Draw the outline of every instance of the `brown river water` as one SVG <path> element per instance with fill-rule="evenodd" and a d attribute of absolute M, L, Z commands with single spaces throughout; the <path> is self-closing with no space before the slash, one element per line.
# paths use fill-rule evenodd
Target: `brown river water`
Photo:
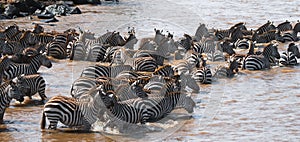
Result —
<path fill-rule="evenodd" d="M 280 141 L 300 141 L 300 67 L 275 67 L 269 70 L 261 71 L 243 71 L 243 75 L 239 75 L 231 79 L 220 79 L 210 85 L 201 85 L 200 93 L 192 95 L 197 104 L 191 119 L 176 123 L 177 125 L 159 133 L 151 134 L 138 138 L 99 132 L 95 126 L 95 133 L 84 133 L 64 131 L 41 131 L 40 125 L 42 106 L 18 106 L 14 101 L 7 110 L 4 117 L 5 123 L 0 125 L 0 141 L 156 141 Z M 300 19 L 300 0 L 267 0 L 263 1 L 255 0 L 184 0 L 167 0 L 163 1 L 155 0 L 145 0 L 141 1 L 131 0 L 120 0 L 120 4 L 105 3 L 100 6 L 83 5 L 79 6 L 84 14 L 67 16 L 56 18 L 60 21 L 51 25 L 47 24 L 43 25 L 46 31 L 62 31 L 67 29 L 80 27 L 93 32 L 98 36 L 107 30 L 114 31 L 127 32 L 127 26 L 134 26 L 136 30 L 136 37 L 140 38 L 154 36 L 154 28 L 162 29 L 174 33 L 175 39 L 186 33 L 193 34 L 200 23 L 204 23 L 210 28 L 228 28 L 237 22 L 246 22 L 246 27 L 254 29 L 270 20 L 276 25 L 286 20 L 294 22 Z M 46 95 L 50 98 L 57 95 L 69 96 L 71 84 L 80 74 L 83 68 L 94 63 L 81 61 L 60 60 L 54 63 L 52 68 L 48 69 L 43 67 L 39 71 L 45 79 L 47 83 Z M 31 29 L 33 21 L 37 23 L 40 21 L 26 17 L 12 20 L 6 20 L 0 21 L 2 27 L 16 23 L 22 28 Z M 279 50 L 280 52 L 284 51 L 288 45 L 281 44 Z"/>

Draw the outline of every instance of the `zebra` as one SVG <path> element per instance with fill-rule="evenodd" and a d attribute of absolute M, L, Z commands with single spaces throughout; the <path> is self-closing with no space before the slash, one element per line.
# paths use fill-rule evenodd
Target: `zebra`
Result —
<path fill-rule="evenodd" d="M 243 64 L 243 69 L 252 70 L 260 70 L 268 68 L 271 66 L 270 59 L 275 57 L 276 59 L 280 58 L 280 54 L 278 52 L 277 46 L 272 44 L 269 44 L 268 46 L 264 48 L 262 55 L 250 55 L 244 59 Z"/>
<path fill-rule="evenodd" d="M 3 76 L 5 71 L 9 69 L 9 66 L 11 62 L 10 58 L 7 56 L 3 56 L 2 58 L 1 56 L 0 65 L 0 84 L 2 84 Z"/>
<path fill-rule="evenodd" d="M 107 66 L 98 64 L 97 66 L 97 64 L 93 66 L 89 66 L 85 68 L 84 68 L 80 76 L 83 77 L 97 78 L 98 77 L 116 77 L 120 72 L 124 71 L 128 71 L 132 70 L 132 67 L 129 65 L 125 65 Z"/>
<path fill-rule="evenodd" d="M 144 91 L 142 86 L 140 85 L 138 80 L 130 84 L 130 82 L 129 82 L 125 84 L 120 85 L 116 88 L 115 93 L 119 100 L 122 101 L 128 100 L 140 97 L 140 98 L 144 98 L 148 97 L 147 93 Z"/>
<path fill-rule="evenodd" d="M 111 35 L 113 36 L 111 36 L 107 39 L 107 43 L 111 46 L 122 46 L 126 44 L 126 42 L 123 38 L 119 33 L 120 32 L 115 32 Z"/>
<path fill-rule="evenodd" d="M 214 40 L 210 39 L 205 39 L 205 41 L 196 43 L 193 44 L 193 50 L 196 52 L 201 53 L 199 54 L 204 53 L 210 53 L 215 51 L 216 44 L 215 44 Z"/>
<path fill-rule="evenodd" d="M 170 77 L 174 76 L 174 71 L 171 65 L 168 64 L 157 68 L 152 74 L 155 75 L 160 75 L 166 77 Z"/>
<path fill-rule="evenodd" d="M 213 76 L 213 78 L 220 77 L 226 77 L 231 78 L 236 74 L 237 74 L 239 70 L 238 67 L 239 69 L 239 64 L 236 58 L 232 57 L 230 57 L 229 60 L 228 66 L 219 65 L 214 71 Z"/>
<path fill-rule="evenodd" d="M 224 39 L 226 38 L 229 38 L 230 36 L 231 30 L 229 29 L 225 30 L 216 30 L 215 29 L 214 34 L 218 41 L 219 39 L 219 41 Z"/>
<path fill-rule="evenodd" d="M 12 25 L 6 28 L 3 33 L 4 33 L 4 37 L 7 39 L 10 39 L 11 38 L 18 33 L 22 31 L 19 30 L 19 27 L 15 24 L 13 25 Z"/>
<path fill-rule="evenodd" d="M 55 96 L 50 99 L 44 106 L 43 113 L 42 111 L 41 129 L 45 129 L 46 121 L 47 117 L 50 123 L 48 129 L 54 129 L 54 131 L 57 127 L 58 122 L 60 122 L 64 124 L 65 125 L 72 127 L 78 127 L 83 126 L 83 130 L 90 130 L 92 124 L 98 119 L 98 115 L 101 110 L 105 109 L 105 105 L 102 100 L 102 95 L 98 94 L 102 91 L 97 90 L 99 89 L 97 88 L 93 88 L 90 93 L 92 92 L 92 93 L 96 92 L 95 96 L 93 97 L 88 101 L 79 101 L 73 98 L 64 96 Z"/>
<path fill-rule="evenodd" d="M 48 57 L 43 54 L 39 53 L 33 57 L 32 58 L 29 64 L 24 64 L 12 63 L 9 65 L 9 69 L 4 72 L 4 78 L 8 80 L 18 76 L 22 74 L 28 75 L 31 74 L 36 74 L 41 65 L 46 66 L 44 67 L 50 68 L 52 67 L 52 63 L 51 62 L 48 58 Z"/>
<path fill-rule="evenodd" d="M 229 37 L 231 39 L 231 43 L 232 41 L 233 43 L 237 41 L 238 39 L 242 39 L 243 38 L 243 34 L 241 29 L 239 28 L 234 28 L 230 34 Z"/>
<path fill-rule="evenodd" d="M 182 38 L 181 38 L 177 41 L 176 42 L 176 43 L 179 49 L 181 47 L 186 50 L 186 51 L 191 49 L 193 41 L 192 37 L 190 35 L 186 34 L 184 34 Z M 198 35 L 196 36 L 195 34 L 196 41 L 198 42 L 201 41 L 197 39 L 201 37 L 197 37 L 202 35 Z"/>
<path fill-rule="evenodd" d="M 180 81 L 175 79 L 171 79 L 163 77 L 164 76 L 155 75 L 151 77 L 149 81 L 144 85 L 144 89 L 151 93 L 151 97 L 156 96 L 163 96 L 167 93 L 178 91 L 181 91 Z M 155 93 L 156 95 L 152 94 Z"/>
<path fill-rule="evenodd" d="M 276 28 L 273 24 L 273 22 L 267 21 L 267 23 L 266 23 L 261 26 L 256 30 L 255 29 L 255 34 L 259 34 L 258 35 L 262 34 L 271 30 L 275 30 Z"/>
<path fill-rule="evenodd" d="M 18 53 L 23 53 L 21 52 L 31 44 L 34 42 L 30 40 L 32 35 L 31 31 L 25 31 L 22 35 L 18 41 L 13 41 L 9 40 L 5 41 L 4 47 L 1 48 L 3 48 L 2 50 L 2 54 L 4 55 L 8 54 L 6 55 L 12 55 Z"/>
<path fill-rule="evenodd" d="M 207 59 L 204 57 L 201 58 L 202 64 L 201 62 L 200 68 L 199 68 L 193 72 L 192 73 L 192 78 L 196 79 L 194 80 L 197 81 L 203 84 L 211 84 L 212 82 L 212 73 L 209 67 L 207 67 L 206 62 Z"/>
<path fill-rule="evenodd" d="M 256 33 L 252 36 L 252 40 L 255 41 L 257 42 L 255 43 L 267 43 L 272 41 L 273 40 L 282 41 L 282 38 L 280 34 L 280 31 L 276 30 L 272 30 L 268 31 L 260 35 L 257 35 Z"/>
<path fill-rule="evenodd" d="M 17 101 L 22 102 L 24 101 L 24 96 L 23 98 L 22 90 L 16 86 L 15 82 L 12 81 L 14 80 L 10 80 L 0 85 L 0 124 L 3 123 L 3 119 L 5 111 L 5 110 L 9 105 L 12 99 L 16 99 Z"/>
<path fill-rule="evenodd" d="M 67 46 L 69 43 L 71 39 L 70 39 L 71 37 L 67 34 L 59 34 L 55 35 L 53 40 L 49 43 L 48 43 L 46 47 L 46 51 L 45 51 L 49 57 L 50 56 L 51 56 L 58 59 L 64 59 L 68 57 L 69 56 L 67 52 Z"/>
<path fill-rule="evenodd" d="M 205 24 L 200 23 L 200 24 L 196 31 L 195 36 L 195 40 L 198 42 L 199 41 L 208 34 L 208 30 L 206 26 L 205 25 Z"/>
<path fill-rule="evenodd" d="M 43 33 L 44 32 L 44 28 L 40 25 L 36 23 L 35 23 L 33 28 L 32 33 L 37 34 Z"/>
<path fill-rule="evenodd" d="M 251 44 L 248 42 L 252 42 L 248 39 L 244 38 L 242 39 L 238 39 L 234 44 L 235 48 L 244 49 L 248 49 L 249 48 L 249 44 Z"/>
<path fill-rule="evenodd" d="M 109 45 L 105 45 L 97 43 L 93 43 L 95 44 L 91 44 L 87 50 L 88 54 L 87 55 L 87 60 L 90 61 L 96 61 L 96 62 L 100 61 L 104 61 L 105 56 L 106 52 L 109 47 Z"/>
<path fill-rule="evenodd" d="M 287 20 L 285 22 L 281 23 L 276 27 L 278 31 L 279 30 L 280 32 L 292 30 L 292 28 L 293 28 L 291 23 Z"/>
<path fill-rule="evenodd" d="M 170 113 L 175 109 L 180 108 L 184 108 L 188 113 L 192 113 L 195 106 L 195 103 L 191 97 L 185 94 L 183 94 L 180 92 L 169 92 L 171 93 L 167 93 L 163 96 L 157 97 L 148 97 L 148 98 L 143 100 L 143 102 L 146 106 L 148 112 L 149 118 L 145 121 L 150 122 L 155 122 L 160 120 L 167 116 Z"/>
<path fill-rule="evenodd" d="M 155 59 L 151 57 L 138 57 L 140 58 L 135 58 L 134 60 L 133 67 L 135 71 L 140 71 L 151 72 L 155 71 L 155 70 L 158 66 Z"/>
<path fill-rule="evenodd" d="M 225 59 L 225 58 L 222 51 L 218 50 L 213 51 L 215 52 L 207 53 L 207 58 L 208 60 L 213 62 L 218 61 L 224 61 Z"/>
<path fill-rule="evenodd" d="M 35 32 L 31 38 L 32 42 L 33 40 L 35 44 L 39 44 L 37 43 L 43 44 L 47 44 L 51 42 L 52 40 L 53 42 L 54 37 L 53 35 L 45 33 L 41 33 L 37 34 Z"/>
<path fill-rule="evenodd" d="M 40 97 L 42 102 L 43 102 L 47 99 L 47 95 L 46 97 L 45 92 L 46 86 L 44 78 L 38 74 L 28 75 L 26 75 L 22 74 L 16 78 L 16 85 L 23 90 L 24 95 L 29 97 L 31 99 L 33 98 L 31 97 L 37 93 L 38 93 Z"/>
<path fill-rule="evenodd" d="M 296 42 L 300 39 L 297 37 L 298 32 L 297 32 L 294 30 L 289 30 L 291 31 L 286 31 L 281 34 L 282 36 L 282 40 L 279 40 L 284 43 L 287 42 Z"/>
<path fill-rule="evenodd" d="M 233 43 L 230 42 L 230 40 L 226 40 L 218 43 L 218 47 L 220 47 L 220 50 L 230 55 L 230 56 L 236 53 L 235 52 L 233 49 L 235 47 Z"/>
<path fill-rule="evenodd" d="M 159 43 L 157 48 L 156 51 L 158 51 L 160 54 L 161 55 L 165 57 L 169 56 L 170 54 L 175 52 L 177 49 L 177 47 L 173 39 L 169 37 L 170 38 L 166 38 L 162 39 L 160 43 Z"/>
<path fill-rule="evenodd" d="M 71 46 L 72 51 L 71 52 L 70 56 L 70 60 L 85 60 L 87 55 L 87 50 L 83 42 L 81 41 L 73 41 L 75 42 L 70 42 L 68 46 Z"/>
<path fill-rule="evenodd" d="M 164 36 L 166 35 L 162 34 L 163 30 L 159 30 L 155 28 L 154 27 L 155 35 L 153 40 L 156 44 L 160 44 L 160 42 L 166 37 Z"/>
<path fill-rule="evenodd" d="M 296 43 L 290 43 L 288 47 L 287 52 L 283 52 L 283 55 L 282 53 L 279 61 L 279 63 L 285 66 L 291 65 L 294 66 L 292 65 L 296 65 L 298 64 L 297 62 L 297 58 L 300 58 L 300 53 L 298 47 L 294 44 Z"/>
<path fill-rule="evenodd" d="M 162 65 L 164 64 L 165 58 L 159 51 L 144 50 L 140 50 L 136 52 L 135 52 L 133 56 L 132 56 L 133 58 L 146 57 L 151 57 L 156 61 L 157 65 L 163 66 Z"/>
<path fill-rule="evenodd" d="M 105 127 L 106 127 L 116 121 L 122 121 L 128 123 L 136 124 L 138 123 L 145 124 L 147 120 L 149 117 L 148 111 L 144 102 L 142 98 L 139 98 L 122 101 L 118 101 L 116 96 L 115 93 L 110 91 L 111 92 L 103 92 L 101 93 L 105 96 L 109 96 L 111 99 L 111 105 L 107 106 L 109 110 L 109 115 L 111 118 L 110 123 L 109 121 Z"/>
<path fill-rule="evenodd" d="M 109 82 L 110 80 L 107 78 L 103 78 L 103 76 L 100 80 L 100 78 L 92 78 L 84 77 L 80 77 L 77 79 L 72 83 L 70 93 L 73 98 L 79 99 L 83 98 L 82 96 L 88 92 L 93 88 L 102 84 L 105 84 L 105 82 Z M 111 89 L 109 90 L 114 90 L 113 87 L 108 87 Z"/>
<path fill-rule="evenodd" d="M 293 54 L 295 53 L 289 52 L 283 52 L 280 57 L 279 62 L 281 65 L 288 66 L 294 66 L 298 64 L 297 59 L 297 57 Z"/>

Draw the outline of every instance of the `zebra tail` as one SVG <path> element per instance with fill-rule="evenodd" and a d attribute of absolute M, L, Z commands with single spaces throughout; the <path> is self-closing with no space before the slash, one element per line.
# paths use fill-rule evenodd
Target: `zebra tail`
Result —
<path fill-rule="evenodd" d="M 42 114 L 41 126 L 40 124 L 41 129 L 45 129 L 46 121 L 46 117 L 44 111 Z"/>

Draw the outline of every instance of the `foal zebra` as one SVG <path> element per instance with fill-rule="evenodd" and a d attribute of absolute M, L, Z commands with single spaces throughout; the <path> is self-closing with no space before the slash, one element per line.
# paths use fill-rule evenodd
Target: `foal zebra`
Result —
<path fill-rule="evenodd" d="M 31 74 L 36 74 L 41 65 L 48 67 L 46 68 L 51 68 L 52 66 L 52 64 L 50 60 L 43 54 L 38 54 L 33 57 L 32 58 L 29 64 L 24 64 L 12 63 L 9 65 L 9 69 L 4 72 L 4 78 L 9 80 L 22 74 L 28 75 Z"/>
<path fill-rule="evenodd" d="M 38 93 L 43 103 L 43 101 L 47 98 L 45 94 L 46 85 L 45 82 L 44 78 L 38 74 L 28 75 L 24 75 L 24 74 L 18 77 L 17 76 L 16 82 L 17 86 L 23 90 L 24 95 L 29 97 L 31 100 L 31 97 L 37 93 Z"/>
<path fill-rule="evenodd" d="M 24 100 L 21 90 L 17 87 L 13 81 L 9 81 L 7 82 L 6 82 L 0 86 L 0 124 L 3 123 L 3 119 L 5 111 L 5 110 L 9 105 L 9 104 L 13 98 L 20 102 L 23 102 Z"/>

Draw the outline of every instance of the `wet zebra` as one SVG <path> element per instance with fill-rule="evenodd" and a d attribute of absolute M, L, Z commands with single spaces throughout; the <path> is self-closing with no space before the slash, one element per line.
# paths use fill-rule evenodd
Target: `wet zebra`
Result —
<path fill-rule="evenodd" d="M 248 39 L 244 38 L 245 39 L 240 39 L 235 42 L 234 44 L 235 48 L 244 49 L 248 49 L 249 47 L 249 42 L 252 42 Z"/>
<path fill-rule="evenodd" d="M 4 55 L 8 54 L 6 55 L 12 55 L 18 53 L 23 53 L 21 52 L 31 44 L 34 42 L 31 39 L 32 34 L 31 31 L 25 31 L 20 38 L 20 40 L 15 41 L 7 40 L 2 48 L 3 48 L 2 50 L 2 54 Z"/>
<path fill-rule="evenodd" d="M 297 58 L 300 58 L 300 53 L 298 48 L 296 44 L 295 46 L 295 43 L 290 43 L 288 47 L 287 52 L 283 52 L 283 55 L 282 53 L 279 61 L 279 63 L 285 66 L 291 65 L 291 66 L 299 64 L 297 62 Z"/>
<path fill-rule="evenodd" d="M 135 58 L 134 60 L 133 67 L 135 71 L 140 71 L 151 72 L 155 71 L 155 70 L 158 66 L 156 62 L 156 60 L 151 57 L 138 57 L 140 58 Z"/>
<path fill-rule="evenodd" d="M 151 57 L 156 61 L 157 65 L 163 65 L 165 60 L 165 58 L 162 54 L 161 55 L 159 51 L 144 50 L 140 50 L 136 52 L 135 53 L 133 56 L 133 58 L 146 57 Z"/>
<path fill-rule="evenodd" d="M 47 44 L 51 42 L 52 40 L 53 42 L 54 37 L 53 35 L 45 33 L 42 33 L 38 34 L 32 34 L 34 35 L 30 38 L 33 38 L 30 40 L 34 41 L 35 44 L 41 43 L 39 44 Z"/>
<path fill-rule="evenodd" d="M 26 64 L 12 63 L 9 65 L 9 69 L 4 72 L 4 78 L 7 79 L 11 79 L 20 75 L 23 74 L 27 75 L 32 74 L 36 74 L 41 65 L 46 66 L 44 67 L 50 68 L 52 67 L 52 63 L 51 62 L 48 58 L 48 57 L 43 54 L 40 54 L 40 53 L 36 55 L 31 59 L 29 64 Z"/>
<path fill-rule="evenodd" d="M 87 60 L 90 61 L 98 62 L 100 61 L 104 61 L 105 56 L 106 52 L 109 47 L 109 45 L 104 45 L 97 43 L 93 43 L 95 44 L 91 44 L 87 50 Z"/>
<path fill-rule="evenodd" d="M 297 35 L 299 33 L 294 30 L 291 30 L 289 31 L 284 32 L 280 35 L 282 35 L 282 40 L 280 41 L 284 43 L 287 42 L 295 42 L 299 41 L 299 39 Z"/>
<path fill-rule="evenodd" d="M 287 20 L 285 22 L 278 24 L 279 25 L 275 28 L 281 32 L 286 31 L 292 30 L 292 28 L 293 28 L 291 23 Z"/>
<path fill-rule="evenodd" d="M 3 56 L 2 58 L 1 56 L 0 63 L 0 86 L 2 83 L 4 73 L 8 68 L 9 70 L 9 66 L 11 62 L 10 58 L 7 56 Z"/>
<path fill-rule="evenodd" d="M 147 122 L 154 122 L 158 121 L 162 119 L 172 112 L 175 109 L 180 108 L 184 108 L 188 113 L 192 113 L 195 106 L 195 103 L 191 97 L 185 94 L 183 94 L 180 92 L 170 92 L 172 93 L 168 93 L 163 96 L 157 97 L 148 97 L 148 98 L 143 100 L 143 102 L 146 106 L 149 117 L 147 120 Z"/>
<path fill-rule="evenodd" d="M 225 58 L 222 51 L 218 50 L 213 51 L 215 52 L 207 53 L 207 58 L 208 60 L 213 62 L 220 61 L 225 61 Z"/>
<path fill-rule="evenodd" d="M 31 99 L 33 98 L 31 97 L 37 93 L 38 93 L 40 97 L 42 102 L 47 99 L 46 95 L 45 94 L 46 84 L 44 78 L 38 74 L 30 75 L 24 75 L 24 74 L 18 77 L 17 77 L 16 81 L 16 85 L 23 90 L 24 95 L 29 97 Z"/>
<path fill-rule="evenodd" d="M 252 36 L 252 40 L 255 41 L 257 42 L 255 43 L 268 43 L 272 41 L 273 40 L 282 41 L 282 36 L 280 35 L 280 31 L 276 30 L 273 30 L 269 31 L 260 35 L 256 34 L 256 33 Z"/>
<path fill-rule="evenodd" d="M 110 66 L 100 65 L 100 64 L 98 65 L 90 66 L 83 69 L 82 74 L 81 72 L 81 77 L 97 78 L 98 77 L 116 77 L 120 72 L 124 71 L 128 71 L 132 70 L 132 67 L 129 65 L 122 65 Z"/>
<path fill-rule="evenodd" d="M 24 97 L 21 90 L 17 87 L 13 81 L 8 81 L 0 85 L 0 124 L 3 123 L 3 119 L 5 111 L 5 110 L 9 105 L 12 99 L 16 99 L 17 101 L 22 102 L 24 101 Z"/>
<path fill-rule="evenodd" d="M 214 40 L 210 39 L 206 39 L 202 42 L 198 42 L 193 44 L 193 47 L 192 47 L 194 51 L 201 54 L 202 53 L 210 53 L 215 51 L 216 44 L 215 44 Z"/>
<path fill-rule="evenodd" d="M 146 98 L 148 96 L 146 92 L 144 90 L 142 85 L 138 83 L 140 82 L 137 80 L 132 83 L 128 83 L 120 85 L 116 88 L 115 93 L 119 100 L 119 101 L 123 101 L 137 98 Z"/>
<path fill-rule="evenodd" d="M 275 30 L 277 28 L 272 24 L 274 23 L 270 21 L 266 21 L 268 22 L 266 23 L 261 26 L 256 30 L 255 29 L 255 34 L 259 34 L 258 35 L 262 34 L 271 30 Z"/>
<path fill-rule="evenodd" d="M 166 38 L 164 34 L 162 34 L 163 30 L 159 30 L 155 28 L 154 27 L 155 35 L 153 40 L 156 44 L 160 44 L 161 41 L 165 38 Z"/>
<path fill-rule="evenodd" d="M 207 58 L 206 60 L 205 57 L 202 57 L 201 60 L 202 62 L 199 68 L 198 68 L 193 72 L 192 73 L 192 78 L 196 80 L 194 81 L 197 81 L 203 84 L 211 84 L 212 82 L 212 73 L 209 67 L 207 67 L 206 62 Z"/>
<path fill-rule="evenodd" d="M 99 112 L 103 109 L 105 109 L 105 106 L 101 98 L 103 97 L 98 93 L 100 92 L 97 87 L 95 90 L 96 92 L 95 96 L 93 97 L 88 101 L 79 101 L 73 98 L 64 96 L 56 96 L 51 98 L 44 106 L 43 113 L 42 111 L 41 129 L 45 129 L 46 122 L 46 118 L 49 120 L 50 124 L 48 128 L 49 129 L 56 129 L 57 127 L 58 122 L 60 122 L 70 127 L 83 127 L 83 130 L 90 130 L 91 126 L 98 118 Z"/>
<path fill-rule="evenodd" d="M 238 39 L 242 39 L 243 37 L 243 33 L 241 29 L 239 28 L 234 28 L 230 34 L 229 38 L 231 39 L 231 43 L 232 41 L 233 43 L 237 41 Z"/>
<path fill-rule="evenodd" d="M 276 58 L 278 59 L 280 58 L 280 54 L 279 53 L 276 45 L 270 44 L 268 46 L 264 48 L 262 55 L 250 55 L 244 59 L 243 64 L 243 69 L 252 70 L 260 70 L 268 68 L 270 68 L 271 64 L 270 61 L 272 58 Z"/>
<path fill-rule="evenodd" d="M 216 30 L 215 29 L 214 34 L 217 39 L 218 40 L 222 40 L 226 38 L 229 38 L 231 33 L 231 30 L 229 29 L 225 30 Z"/>
<path fill-rule="evenodd" d="M 220 65 L 216 67 L 218 68 L 214 69 L 213 78 L 219 78 L 226 77 L 231 78 L 236 74 L 237 74 L 239 70 L 238 67 L 239 69 L 239 64 L 236 58 L 232 57 L 230 57 L 228 65 Z"/>
<path fill-rule="evenodd" d="M 70 56 L 70 60 L 86 60 L 87 52 L 87 50 L 83 42 L 79 41 L 74 41 L 76 42 L 70 42 L 68 46 L 72 46 L 70 47 L 72 50 Z"/>
<path fill-rule="evenodd" d="M 195 40 L 198 42 L 205 36 L 208 34 L 208 30 L 206 26 L 205 25 L 205 24 L 200 23 L 200 24 L 197 29 L 195 35 Z"/>
<path fill-rule="evenodd" d="M 178 46 L 178 48 L 182 48 L 186 50 L 186 51 L 191 49 L 193 41 L 192 37 L 190 35 L 186 34 L 184 34 L 182 38 L 179 39 L 176 43 Z M 202 35 L 198 35 L 194 37 L 197 39 L 194 39 L 198 42 L 200 42 L 200 36 Z M 200 34 L 199 32 L 198 34 Z M 199 41 L 198 39 L 199 37 Z"/>
<path fill-rule="evenodd" d="M 18 29 L 20 28 L 15 24 L 13 25 L 12 25 L 8 27 L 3 31 L 4 35 L 4 36 L 6 39 L 10 39 L 15 35 L 20 32 L 22 32 Z"/>
<path fill-rule="evenodd" d="M 160 75 L 166 77 L 172 77 L 174 75 L 174 71 L 171 65 L 163 65 L 165 66 L 158 67 L 153 73 L 153 75 Z"/>
<path fill-rule="evenodd" d="M 67 49 L 67 45 L 68 45 L 70 40 L 68 35 L 66 34 L 57 34 L 59 35 L 55 35 L 53 40 L 49 43 L 48 43 L 46 47 L 46 51 L 45 51 L 48 56 L 51 56 L 58 59 L 64 59 L 68 57 Z"/>

